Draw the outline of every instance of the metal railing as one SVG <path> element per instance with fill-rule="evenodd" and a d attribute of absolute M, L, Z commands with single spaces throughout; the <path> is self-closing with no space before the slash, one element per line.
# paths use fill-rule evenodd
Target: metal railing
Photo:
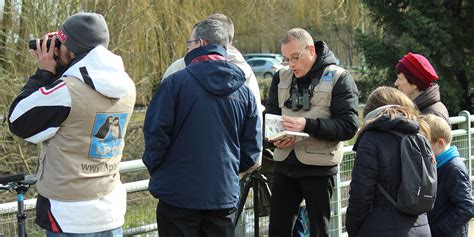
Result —
<path fill-rule="evenodd" d="M 128 194 L 126 223 L 124 225 L 124 234 L 128 236 L 146 233 L 151 236 L 157 236 L 157 228 L 155 214 L 157 200 L 152 197 L 147 191 L 148 185 L 148 180 L 140 180 L 131 182 L 125 183 Z M 346 146 L 344 149 L 344 157 L 342 162 L 339 166 L 339 171 L 336 177 L 336 183 L 331 203 L 331 213 L 330 230 L 331 236 L 342 236 L 346 235 L 344 219 L 348 202 L 348 194 L 352 168 L 354 163 L 355 154 L 352 150 L 352 146 Z M 461 155 L 464 159 L 472 180 L 474 180 L 472 172 L 472 134 L 474 130 L 472 123 L 474 116 L 467 111 L 461 111 L 458 116 L 449 118 L 453 128 L 453 139 L 452 144 L 457 146 Z M 12 236 L 16 235 L 16 219 L 15 214 L 17 210 L 17 202 L 6 203 L 0 204 L 0 232 L 6 236 Z M 236 230 L 237 236 L 253 236 L 253 224 L 252 193 L 247 197 L 247 202 L 239 224 Z M 44 232 L 33 223 L 34 211 L 36 199 L 29 199 L 24 201 L 29 215 L 27 225 L 27 231 L 30 236 L 42 236 Z M 120 164 L 120 170 L 121 174 L 132 172 L 144 172 L 146 169 L 141 160 L 133 160 L 131 161 L 125 161 Z M 260 221 L 261 233 L 265 233 L 268 226 L 268 217 L 261 217 Z"/>

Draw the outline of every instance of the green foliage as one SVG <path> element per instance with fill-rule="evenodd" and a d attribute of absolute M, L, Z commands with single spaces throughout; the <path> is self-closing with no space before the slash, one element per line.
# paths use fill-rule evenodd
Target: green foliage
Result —
<path fill-rule="evenodd" d="M 474 5 L 471 1 L 461 0 L 457 1 L 425 0 L 412 1 L 394 0 L 375 1 L 371 0 L 365 0 L 363 5 L 368 7 L 371 18 L 377 26 L 367 32 L 359 33 L 356 39 L 359 47 L 365 58 L 367 74 L 365 79 L 370 87 L 364 89 L 369 91 L 382 84 L 392 84 L 396 78 L 394 67 L 400 58 L 409 52 L 419 53 L 425 55 L 435 68 L 440 78 L 439 82 L 443 101 L 448 107 L 450 114 L 457 114 L 461 108 L 472 110 L 471 96 L 469 92 L 474 75 L 472 67 L 474 47 L 473 41 L 474 35 L 474 16 L 472 12 Z M 378 78 L 378 76 L 385 76 L 385 78 Z"/>

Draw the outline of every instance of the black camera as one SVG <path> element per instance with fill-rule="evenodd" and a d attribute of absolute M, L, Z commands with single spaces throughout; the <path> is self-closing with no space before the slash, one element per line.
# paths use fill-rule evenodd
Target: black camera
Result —
<path fill-rule="evenodd" d="M 311 104 L 310 101 L 310 94 L 308 89 L 303 89 L 302 92 L 304 93 L 298 93 L 298 90 L 294 90 L 292 91 L 291 102 L 291 108 L 293 111 L 297 111 L 301 109 L 301 108 L 306 111 L 309 111 L 310 109 Z"/>
<path fill-rule="evenodd" d="M 34 39 L 29 41 L 29 46 L 28 44 L 29 49 L 37 50 L 36 43 L 36 39 Z M 56 38 L 55 43 L 55 47 L 58 48 L 60 47 L 61 43 L 62 42 L 58 39 L 60 38 Z M 50 37 L 47 41 L 47 47 L 49 50 L 51 43 L 52 39 Z M 40 47 L 43 43 L 43 39 L 40 39 Z"/>

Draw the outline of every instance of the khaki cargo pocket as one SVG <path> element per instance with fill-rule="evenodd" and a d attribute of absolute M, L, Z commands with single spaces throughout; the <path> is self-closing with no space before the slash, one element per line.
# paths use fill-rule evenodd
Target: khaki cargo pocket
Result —
<path fill-rule="evenodd" d="M 314 140 L 314 139 L 311 141 L 307 141 L 305 145 L 305 150 L 307 153 L 314 154 L 330 154 L 331 150 L 328 147 L 328 142 L 327 142 L 323 140 Z"/>

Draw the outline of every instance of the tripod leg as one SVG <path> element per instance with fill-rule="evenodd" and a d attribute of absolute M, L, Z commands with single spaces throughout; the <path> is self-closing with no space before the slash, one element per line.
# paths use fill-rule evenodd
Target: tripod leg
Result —
<path fill-rule="evenodd" d="M 268 215 L 268 206 L 266 206 L 270 200 L 271 196 L 271 192 L 267 178 L 263 174 L 259 173 L 260 174 L 254 174 L 254 182 L 258 184 L 254 185 L 253 184 L 253 189 L 258 191 L 253 191 L 256 193 L 254 197 L 254 212 L 255 224 L 254 222 L 255 228 L 254 226 L 255 232 L 255 236 L 259 236 L 259 220 L 260 214 Z"/>
<path fill-rule="evenodd" d="M 24 197 L 22 192 L 18 192 L 17 196 L 18 208 L 17 218 L 18 222 L 18 236 L 21 237 L 25 237 L 26 235 L 26 228 L 25 223 L 26 215 L 24 212 Z"/>
<path fill-rule="evenodd" d="M 261 185 L 263 185 L 263 193 L 267 199 L 268 200 L 270 200 L 271 196 L 271 190 L 269 186 L 269 183 L 265 181 L 262 181 Z"/>
<path fill-rule="evenodd" d="M 249 178 L 249 181 L 246 182 L 242 190 L 239 202 L 234 221 L 234 226 L 237 226 L 237 224 L 242 212 L 245 205 L 246 199 L 247 199 L 250 188 L 252 186 L 253 180 L 252 178 Z"/>
<path fill-rule="evenodd" d="M 254 236 L 257 237 L 259 236 L 259 184 L 258 180 L 255 180 L 252 185 L 254 198 L 253 202 L 254 206 Z"/>

